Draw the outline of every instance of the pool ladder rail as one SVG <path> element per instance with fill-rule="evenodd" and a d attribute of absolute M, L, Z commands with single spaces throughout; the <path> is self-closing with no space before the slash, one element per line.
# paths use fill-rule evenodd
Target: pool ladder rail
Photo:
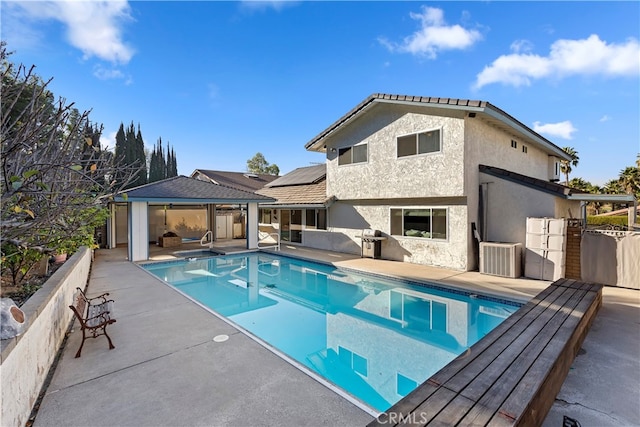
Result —
<path fill-rule="evenodd" d="M 204 247 L 208 247 L 210 249 L 214 248 L 213 247 L 213 233 L 211 230 L 207 230 L 200 240 L 200 245 Z"/>

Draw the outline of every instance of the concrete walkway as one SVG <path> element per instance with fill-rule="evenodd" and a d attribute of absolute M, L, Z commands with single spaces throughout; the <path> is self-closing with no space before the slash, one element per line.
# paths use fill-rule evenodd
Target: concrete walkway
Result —
<path fill-rule="evenodd" d="M 73 358 L 82 338 L 79 329 L 71 333 L 35 420 L 35 426 L 150 426 L 218 425 L 241 426 L 273 425 L 284 426 L 320 425 L 363 426 L 372 420 L 373 416 L 263 347 L 252 339 L 128 261 L 124 249 L 97 250 L 87 291 L 90 297 L 107 291 L 115 301 L 117 323 L 110 326 L 109 331 L 116 348 L 110 351 L 104 337 L 86 341 L 80 359 Z M 640 292 L 606 287 L 604 294 L 604 305 L 583 345 L 584 354 L 578 357 L 544 426 L 560 426 L 565 414 L 580 421 L 583 426 L 609 425 L 618 426 L 640 425 Z M 283 248 L 283 252 L 330 261 L 337 265 L 415 279 L 435 280 L 488 293 L 526 300 L 547 286 L 549 282 L 509 279 L 381 260 L 364 259 L 347 255 L 308 250 L 293 246 Z M 228 341 L 216 342 L 214 336 L 229 335 Z"/>

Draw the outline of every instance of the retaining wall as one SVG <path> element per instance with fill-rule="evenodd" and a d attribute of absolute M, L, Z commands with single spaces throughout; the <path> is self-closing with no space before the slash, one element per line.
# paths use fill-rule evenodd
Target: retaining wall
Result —
<path fill-rule="evenodd" d="M 1 350 L 0 363 L 0 399 L 1 403 L 0 426 L 25 426 L 56 355 L 62 343 L 69 325 L 73 318 L 73 313 L 68 307 L 72 302 L 74 292 L 77 286 L 84 289 L 88 279 L 92 260 L 92 251 L 84 246 L 79 250 L 56 271 L 43 286 L 20 307 L 25 314 L 26 325 L 21 335 L 14 338 L 0 341 Z"/>

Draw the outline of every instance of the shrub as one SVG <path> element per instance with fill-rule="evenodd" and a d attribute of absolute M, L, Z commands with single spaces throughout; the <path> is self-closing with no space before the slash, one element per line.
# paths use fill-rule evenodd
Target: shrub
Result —
<path fill-rule="evenodd" d="M 7 242 L 1 246 L 1 258 L 0 269 L 3 277 L 10 276 L 14 287 L 20 286 L 33 266 L 45 255 L 35 250 L 15 245 Z"/>
<path fill-rule="evenodd" d="M 587 216 L 587 225 L 597 227 L 609 225 L 617 227 L 628 227 L 628 220 L 627 216 Z"/>

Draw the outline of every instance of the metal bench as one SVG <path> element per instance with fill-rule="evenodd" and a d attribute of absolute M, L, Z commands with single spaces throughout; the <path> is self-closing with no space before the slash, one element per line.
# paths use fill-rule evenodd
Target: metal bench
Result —
<path fill-rule="evenodd" d="M 76 358 L 80 357 L 84 343 L 87 338 L 95 338 L 102 335 L 107 337 L 109 344 L 109 349 L 115 348 L 110 337 L 106 331 L 106 327 L 110 324 L 115 323 L 116 319 L 112 318 L 111 314 L 113 310 L 114 301 L 106 298 L 110 293 L 105 293 L 96 297 L 88 298 L 81 288 L 77 288 L 77 292 L 74 296 L 74 304 L 69 306 L 72 310 L 80 323 L 83 337 L 81 344 L 75 356 Z"/>
<path fill-rule="evenodd" d="M 481 340 L 369 424 L 369 426 L 417 425 L 496 426 L 538 426 L 542 424 L 562 385 L 602 302 L 602 285 L 561 279 L 553 283 Z"/>

